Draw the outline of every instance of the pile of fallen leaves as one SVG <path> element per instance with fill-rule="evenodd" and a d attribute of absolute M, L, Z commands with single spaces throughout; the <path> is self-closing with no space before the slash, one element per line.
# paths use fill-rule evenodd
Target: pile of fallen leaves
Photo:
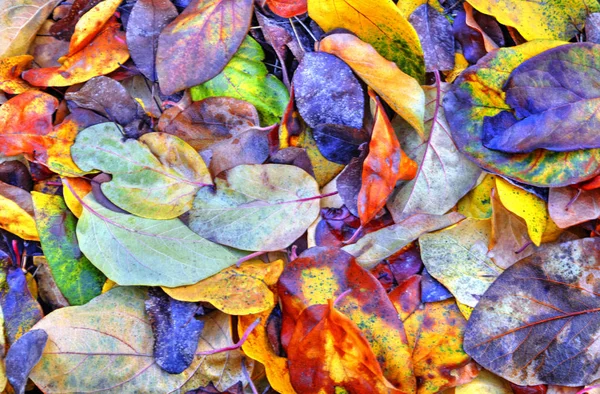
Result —
<path fill-rule="evenodd" d="M 0 0 L 0 393 L 234 393 L 573 394 L 600 390 L 600 137 L 600 44 L 600 4 L 595 0 L 398 0 L 165 0 Z"/>

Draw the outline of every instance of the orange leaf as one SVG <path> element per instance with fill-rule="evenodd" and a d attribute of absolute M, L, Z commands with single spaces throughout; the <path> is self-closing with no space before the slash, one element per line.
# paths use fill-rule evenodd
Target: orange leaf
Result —
<path fill-rule="evenodd" d="M 30 67 L 33 57 L 29 55 L 21 55 L 12 57 L 0 58 L 0 89 L 6 93 L 11 94 L 19 94 L 34 88 L 21 79 L 20 75 L 25 69 Z"/>
<path fill-rule="evenodd" d="M 65 179 L 71 187 L 63 187 L 63 194 L 66 205 L 77 218 L 80 218 L 83 212 L 83 207 L 78 198 L 82 198 L 89 194 L 92 190 L 91 182 L 85 178 L 62 178 L 64 184 Z"/>
<path fill-rule="evenodd" d="M 68 56 L 71 56 L 88 45 L 97 35 L 102 29 L 116 11 L 123 0 L 104 0 L 96 5 L 82 16 L 77 23 L 72 37 L 70 43 Z"/>
<path fill-rule="evenodd" d="M 129 54 L 125 40 L 125 33 L 119 30 L 120 24 L 113 20 L 108 22 L 99 34 L 84 48 L 71 56 L 66 57 L 61 67 L 53 67 L 28 70 L 23 73 L 23 79 L 35 86 L 68 86 L 86 81 L 96 76 L 107 74 L 115 70 L 129 59 Z"/>
<path fill-rule="evenodd" d="M 338 392 L 336 387 L 344 388 L 351 393 L 382 393 L 401 392 L 392 387 L 383 376 L 380 366 L 367 341 L 360 331 L 356 324 L 335 309 L 330 299 L 327 305 L 312 305 L 304 310 L 297 323 L 288 348 L 288 358 L 292 385 L 298 393 L 322 393 L 333 394 Z"/>
<path fill-rule="evenodd" d="M 265 0 L 270 9 L 277 15 L 284 18 L 290 18 L 307 12 L 307 0 Z"/>
<path fill-rule="evenodd" d="M 51 95 L 38 91 L 28 91 L 12 98 L 0 107 L 0 154 L 11 156 L 22 154 L 32 155 L 36 152 L 45 152 L 48 142 L 46 135 L 52 131 L 52 115 L 58 106 L 58 100 Z"/>
<path fill-rule="evenodd" d="M 363 164 L 362 179 L 362 185 L 358 197 L 358 210 L 360 221 L 363 226 L 370 222 L 385 205 L 398 180 L 411 180 L 416 176 L 417 164 L 407 156 L 400 146 L 399 142 L 388 118 L 383 109 L 379 100 L 371 90 L 369 94 L 376 104 L 373 129 L 369 146 L 369 152 Z"/>

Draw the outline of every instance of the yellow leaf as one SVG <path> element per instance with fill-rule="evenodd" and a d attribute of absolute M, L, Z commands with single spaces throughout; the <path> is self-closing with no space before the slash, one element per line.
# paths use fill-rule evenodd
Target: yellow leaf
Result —
<path fill-rule="evenodd" d="M 65 202 L 67 206 L 76 217 L 79 218 L 83 211 L 83 207 L 79 201 L 81 199 L 91 192 L 91 185 L 89 181 L 83 178 L 62 178 L 63 180 L 67 179 L 71 188 L 68 187 L 63 187 L 63 194 Z M 71 190 L 72 187 L 75 192 L 78 196 L 74 196 Z"/>
<path fill-rule="evenodd" d="M 531 241 L 537 246 L 541 244 L 545 232 L 548 227 L 548 222 L 551 221 L 546 204 L 542 199 L 518 187 L 513 185 L 498 177 L 496 180 L 496 186 L 500 200 L 506 209 L 525 220 Z M 548 238 L 551 239 L 555 236 L 555 230 L 556 226 L 553 222 L 550 227 L 551 233 Z"/>
<path fill-rule="evenodd" d="M 457 202 L 457 211 L 465 216 L 480 219 L 486 219 L 492 217 L 491 192 L 495 185 L 495 175 L 487 174 L 481 182 L 460 200 Z"/>
<path fill-rule="evenodd" d="M 103 294 L 107 292 L 115 287 L 119 286 L 118 285 L 117 283 L 109 279 L 107 279 L 103 286 L 102 291 Z"/>
<path fill-rule="evenodd" d="M 344 166 L 327 160 L 320 152 L 314 139 L 311 130 L 306 130 L 299 136 L 298 147 L 306 148 L 305 149 L 312 166 L 315 178 L 319 186 L 321 187 L 328 183 L 340 173 L 344 168 Z"/>
<path fill-rule="evenodd" d="M 192 285 L 173 288 L 162 287 L 164 291 L 171 297 L 181 301 L 194 302 L 202 301 L 210 303 L 220 310 L 231 315 L 248 315 L 270 310 L 275 306 L 275 294 L 268 288 L 275 285 L 284 268 L 283 259 L 268 264 L 256 259 L 244 263 L 240 267 L 232 266 L 210 277 Z"/>
<path fill-rule="evenodd" d="M 70 150 L 78 133 L 82 128 L 75 118 L 69 117 L 64 121 L 55 127 L 47 136 L 51 142 L 46 153 L 46 164 L 49 169 L 62 176 L 73 177 L 82 176 L 89 173 L 80 169 L 73 161 Z"/>
<path fill-rule="evenodd" d="M 34 56 L 26 55 L 12 57 L 0 58 L 0 89 L 6 93 L 11 94 L 19 94 L 29 90 L 36 89 L 20 78 L 20 74 L 26 69 L 29 68 Z"/>
<path fill-rule="evenodd" d="M 68 56 L 70 56 L 82 49 L 93 40 L 106 23 L 115 12 L 123 0 L 105 0 L 100 2 L 95 6 L 84 14 L 79 20 L 76 25 L 70 43 Z"/>
<path fill-rule="evenodd" d="M 264 365 L 267 377 L 272 388 L 279 393 L 284 394 L 294 394 L 296 393 L 291 384 L 287 359 L 279 356 L 275 354 L 271 346 L 267 335 L 266 326 L 271 310 L 267 310 L 259 314 L 240 316 L 238 320 L 238 333 L 241 338 L 245 331 L 257 318 L 260 318 L 260 324 L 254 328 L 242 346 L 245 355 L 263 364 Z"/>
<path fill-rule="evenodd" d="M 31 194 L 26 191 L 15 186 L 0 182 L 0 228 L 4 229 L 26 240 L 40 241 L 35 223 L 33 206 Z"/>
<path fill-rule="evenodd" d="M 410 124 L 424 140 L 424 125 L 425 95 L 417 80 L 401 71 L 396 65 L 383 57 L 369 44 L 350 34 L 333 34 L 324 38 L 320 43 L 320 50 L 334 55 L 344 60 L 363 81 L 379 94 L 379 96 L 391 106 L 393 110 Z"/>
<path fill-rule="evenodd" d="M 485 370 L 481 370 L 477 377 L 472 381 L 463 385 L 459 386 L 455 388 L 455 394 L 513 394 L 513 392 L 508 382 L 493 374 Z"/>
<path fill-rule="evenodd" d="M 600 11 L 600 6 L 596 1 L 578 0 L 563 0 L 541 1 L 517 0 L 469 0 L 470 4 L 480 12 L 494 16 L 502 24 L 515 27 L 524 38 L 529 41 L 537 39 L 553 39 L 568 40 L 574 37 L 577 32 L 578 28 L 582 28 L 588 13 Z"/>
<path fill-rule="evenodd" d="M 451 83 L 470 65 L 462 53 L 456 52 L 455 55 L 455 65 L 453 69 L 444 73 L 446 82 Z"/>
<path fill-rule="evenodd" d="M 413 12 L 420 6 L 424 4 L 428 4 L 437 10 L 441 13 L 445 13 L 444 9 L 437 0 L 402 0 L 397 2 L 397 6 L 400 12 L 404 18 L 408 19 Z"/>
<path fill-rule="evenodd" d="M 469 320 L 474 308 L 460 302 L 456 301 L 456 303 L 461 313 L 467 321 L 468 320 Z"/>
<path fill-rule="evenodd" d="M 354 33 L 362 40 L 372 45 L 381 56 L 395 63 L 405 73 L 418 80 L 423 81 L 425 70 L 424 66 L 423 53 L 417 33 L 412 26 L 401 13 L 392 0 L 308 0 L 308 14 L 317 24 L 327 32 L 337 28 L 344 28 Z"/>

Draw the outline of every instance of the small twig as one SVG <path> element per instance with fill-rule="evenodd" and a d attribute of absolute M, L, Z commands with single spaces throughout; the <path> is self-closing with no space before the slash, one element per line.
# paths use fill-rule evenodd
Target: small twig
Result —
<path fill-rule="evenodd" d="M 344 243 L 345 245 L 354 243 L 363 229 L 363 227 L 364 226 L 360 225 L 349 239 L 345 241 L 343 241 L 343 245 Z"/>
<path fill-rule="evenodd" d="M 301 42 L 294 24 L 291 18 L 288 19 L 293 30 L 295 37 L 298 42 L 301 49 L 305 54 L 306 52 Z"/>
<path fill-rule="evenodd" d="M 347 295 L 353 290 L 351 289 L 347 289 L 347 290 L 343 292 L 334 300 L 333 305 L 334 307 Z"/>
<path fill-rule="evenodd" d="M 319 42 L 307 26 L 296 16 L 294 16 L 294 20 L 295 18 L 297 22 L 301 24 L 301 25 L 305 30 L 311 37 L 315 42 Z"/>
<path fill-rule="evenodd" d="M 237 261 L 236 266 L 237 267 L 239 268 L 241 265 L 243 263 L 254 258 L 262 255 L 269 252 L 263 251 L 258 251 L 250 254 L 241 258 Z"/>
<path fill-rule="evenodd" d="M 258 394 L 258 392 L 249 374 L 245 364 L 245 360 L 243 359 L 241 360 L 242 370 L 245 378 L 246 378 L 251 389 L 253 394 Z"/>
<path fill-rule="evenodd" d="M 258 318 L 246 329 L 242 337 L 236 344 L 227 347 L 200 352 L 196 353 L 197 356 L 204 356 L 216 354 L 228 351 L 236 350 L 243 346 L 243 345 L 248 338 L 251 332 L 257 327 L 260 322 L 261 318 Z"/>

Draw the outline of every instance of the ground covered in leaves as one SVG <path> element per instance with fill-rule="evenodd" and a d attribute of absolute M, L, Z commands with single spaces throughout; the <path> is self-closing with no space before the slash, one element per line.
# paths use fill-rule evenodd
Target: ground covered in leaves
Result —
<path fill-rule="evenodd" d="M 575 394 L 600 392 L 600 47 L 600 4 L 593 0 L 232 0 L 0 0 L 0 393 L 222 393 Z"/>

